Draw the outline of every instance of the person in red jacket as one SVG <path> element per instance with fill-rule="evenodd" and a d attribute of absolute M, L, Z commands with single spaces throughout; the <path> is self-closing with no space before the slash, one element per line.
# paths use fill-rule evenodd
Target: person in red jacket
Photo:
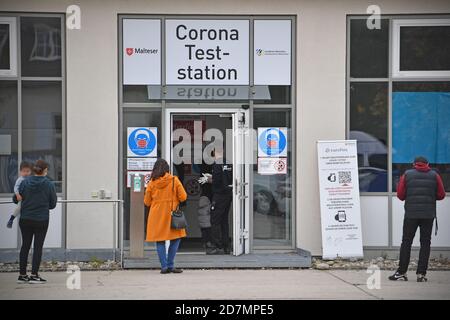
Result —
<path fill-rule="evenodd" d="M 408 280 L 406 273 L 409 265 L 411 248 L 417 228 L 420 228 L 420 246 L 418 266 L 416 273 L 418 282 L 423 282 L 427 281 L 426 274 L 430 254 L 430 250 L 433 222 L 436 218 L 436 201 L 441 200 L 445 198 L 445 189 L 441 178 L 438 173 L 433 170 L 429 167 L 428 160 L 424 157 L 416 157 L 413 165 L 413 169 L 408 170 L 401 177 L 397 187 L 397 196 L 400 200 L 405 201 L 405 213 L 403 225 L 403 231 L 402 242 L 400 250 L 399 267 L 393 275 L 389 277 L 389 280 Z M 437 219 L 436 221 L 436 232 L 437 230 Z"/>

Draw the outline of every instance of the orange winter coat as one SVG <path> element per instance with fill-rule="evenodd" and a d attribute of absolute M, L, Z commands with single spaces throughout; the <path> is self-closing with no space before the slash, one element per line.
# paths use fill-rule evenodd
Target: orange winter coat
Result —
<path fill-rule="evenodd" d="M 147 186 L 144 199 L 144 204 L 149 207 L 150 207 L 147 228 L 146 241 L 152 242 L 170 240 L 181 238 L 186 236 L 186 232 L 184 228 L 179 230 L 171 228 L 171 211 L 176 208 L 179 203 L 185 201 L 187 198 L 187 194 L 182 184 L 178 178 L 167 173 L 162 177 L 150 181 Z M 170 207 L 172 202 L 173 208 Z"/>

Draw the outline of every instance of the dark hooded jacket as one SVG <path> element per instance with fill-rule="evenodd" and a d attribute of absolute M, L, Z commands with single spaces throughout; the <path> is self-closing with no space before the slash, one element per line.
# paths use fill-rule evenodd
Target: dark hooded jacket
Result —
<path fill-rule="evenodd" d="M 405 200 L 405 217 L 410 218 L 424 219 L 429 218 L 431 219 L 436 217 L 436 200 L 442 200 L 445 196 L 445 190 L 441 178 L 438 173 L 432 170 L 427 163 L 417 162 L 419 163 L 415 163 L 414 168 L 406 171 L 404 175 L 401 176 L 397 189 L 397 197 L 401 200 Z"/>
<path fill-rule="evenodd" d="M 42 221 L 49 220 L 49 211 L 55 208 L 57 203 L 57 198 L 55 186 L 51 180 L 44 176 L 30 176 L 22 182 L 19 188 L 19 192 L 22 197 L 21 208 L 21 219 Z"/>

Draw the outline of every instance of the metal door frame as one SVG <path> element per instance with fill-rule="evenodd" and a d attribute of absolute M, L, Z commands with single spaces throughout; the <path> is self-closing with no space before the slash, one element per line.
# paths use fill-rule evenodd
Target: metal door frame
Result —
<path fill-rule="evenodd" d="M 247 169 L 243 178 L 245 181 L 237 183 L 236 171 L 237 170 L 233 170 L 233 200 L 233 255 L 247 254 L 250 253 L 249 224 L 250 219 L 249 204 L 249 193 L 246 192 L 247 196 L 242 198 L 241 191 L 237 192 L 237 184 L 247 189 L 249 185 L 249 170 Z M 168 161 L 171 166 L 172 162 L 172 115 L 201 115 L 230 114 L 232 117 L 232 130 L 235 131 L 238 121 L 237 117 L 239 113 L 246 112 L 247 116 L 247 125 L 248 123 L 248 110 L 243 110 L 240 105 L 236 105 L 226 108 L 219 108 L 213 105 L 204 105 L 200 108 L 193 108 L 165 107 L 163 117 L 164 121 L 163 132 L 163 157 Z M 233 168 L 235 167 L 237 146 L 234 137 L 232 142 L 233 154 Z M 243 221 L 243 225 L 241 227 L 241 221 Z M 246 142 L 240 141 L 244 144 Z M 240 250 L 237 249 L 242 246 Z M 237 212 L 240 212 L 239 216 Z"/>

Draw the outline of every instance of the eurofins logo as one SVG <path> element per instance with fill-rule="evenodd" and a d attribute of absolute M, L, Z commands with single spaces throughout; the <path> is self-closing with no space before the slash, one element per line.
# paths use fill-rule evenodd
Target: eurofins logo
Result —
<path fill-rule="evenodd" d="M 158 49 L 139 48 L 133 48 L 129 47 L 125 49 L 125 51 L 128 56 L 132 56 L 134 54 L 156 54 L 158 53 Z"/>

